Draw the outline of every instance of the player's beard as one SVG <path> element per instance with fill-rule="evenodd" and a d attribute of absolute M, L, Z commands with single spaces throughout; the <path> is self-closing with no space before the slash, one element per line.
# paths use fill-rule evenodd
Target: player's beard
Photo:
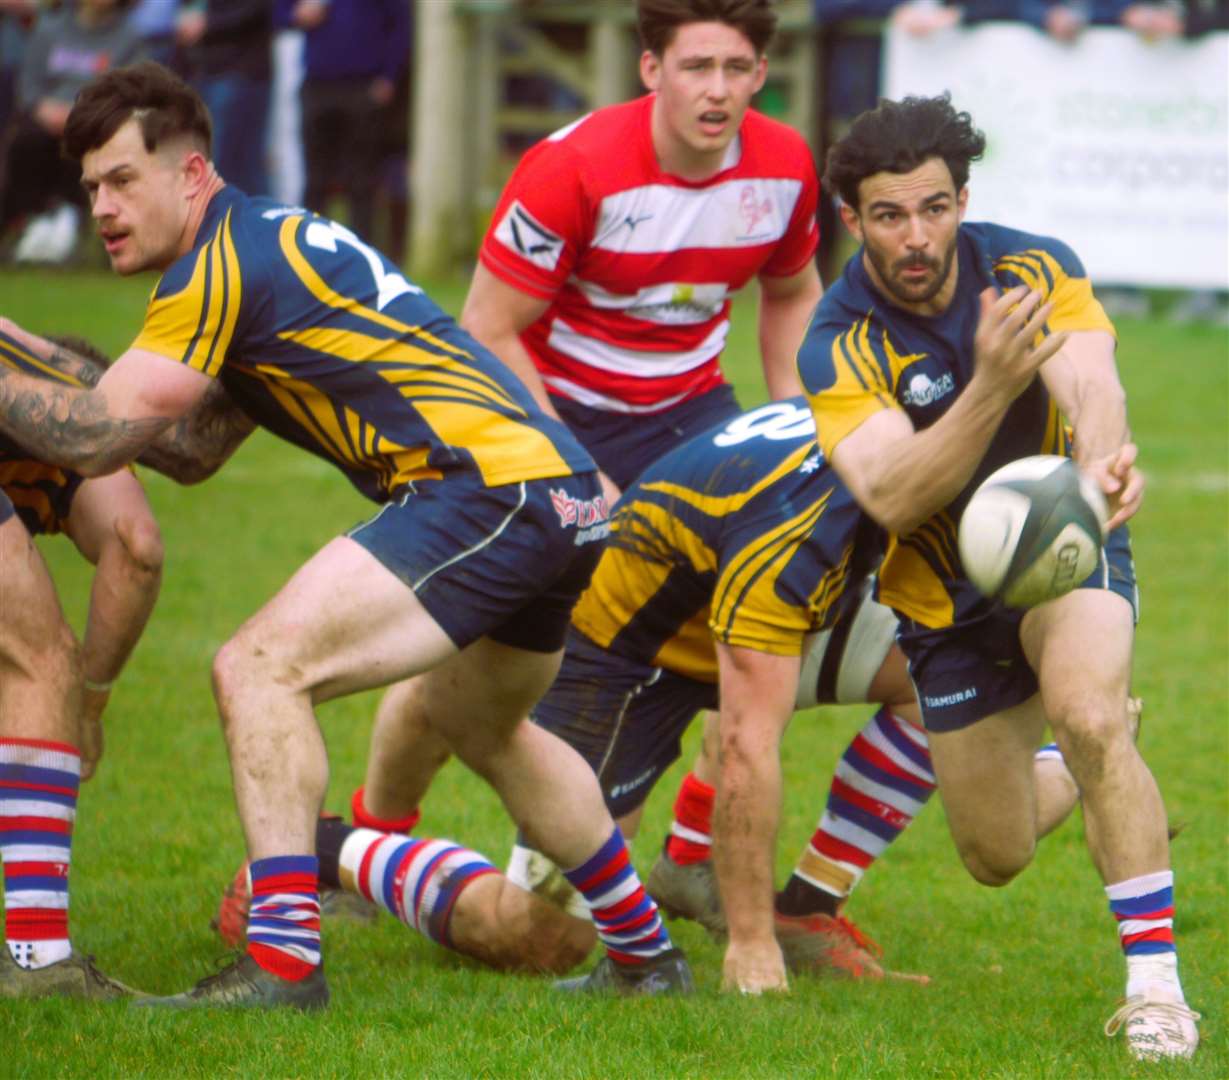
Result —
<path fill-rule="evenodd" d="M 883 285 L 896 300 L 908 305 L 924 303 L 934 298 L 942 289 L 949 278 L 957 248 L 957 235 L 953 236 L 941 259 L 915 254 L 890 264 L 886 256 L 867 243 L 866 251 Z M 933 271 L 934 276 L 929 283 L 913 287 L 907 286 L 899 281 L 897 276 L 904 268 L 924 266 Z"/>

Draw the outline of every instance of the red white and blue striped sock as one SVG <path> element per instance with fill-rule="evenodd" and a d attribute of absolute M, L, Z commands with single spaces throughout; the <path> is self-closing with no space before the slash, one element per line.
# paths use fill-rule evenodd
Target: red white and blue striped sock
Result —
<path fill-rule="evenodd" d="M 298 981 L 308 977 L 321 964 L 320 911 L 318 888 L 318 860 L 314 855 L 292 855 L 255 860 L 250 864 L 251 896 L 246 950 L 262 968 L 287 980 Z"/>
<path fill-rule="evenodd" d="M 913 820 L 936 788 L 925 733 L 882 706 L 847 747 L 835 771 L 824 813 L 793 874 L 812 886 L 839 898 L 847 897 L 873 863 Z"/>
<path fill-rule="evenodd" d="M 1165 870 L 1105 886 L 1110 908 L 1118 923 L 1120 942 L 1127 962 L 1128 976 L 1127 997 L 1142 992 L 1149 983 L 1166 983 L 1177 989 L 1179 1000 L 1183 1000 L 1177 969 L 1177 956 L 1173 933 L 1173 871 Z"/>
<path fill-rule="evenodd" d="M 627 965 L 640 964 L 667 951 L 673 947 L 656 905 L 645 889 L 632 865 L 623 836 L 617 824 L 610 837 L 592 857 L 576 868 L 564 871 L 564 876 L 585 898 L 599 936 L 613 961 Z"/>
<path fill-rule="evenodd" d="M 715 788 L 700 780 L 690 771 L 680 786 L 674 805 L 674 814 L 666 844 L 666 853 L 677 864 L 686 865 L 705 861 L 711 857 L 712 837 L 712 822 L 715 800 Z"/>
<path fill-rule="evenodd" d="M 68 885 L 72 835 L 80 777 L 80 756 L 77 749 L 59 742 L 0 737 L 0 856 L 3 860 L 5 891 L 5 938 L 15 962 L 27 969 L 43 968 L 71 955 L 68 927 L 69 890 Z"/>
<path fill-rule="evenodd" d="M 441 945 L 453 948 L 448 930 L 450 917 L 458 897 L 467 886 L 480 877 L 500 871 L 480 854 L 446 840 L 415 838 L 364 829 L 354 829 L 342 842 L 338 859 L 338 876 L 342 886 L 378 904 L 408 926 Z"/>

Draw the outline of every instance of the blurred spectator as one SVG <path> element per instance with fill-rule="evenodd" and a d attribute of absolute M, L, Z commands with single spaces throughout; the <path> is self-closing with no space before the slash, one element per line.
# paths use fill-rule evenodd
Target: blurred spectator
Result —
<path fill-rule="evenodd" d="M 78 0 L 73 6 L 41 15 L 26 45 L 17 87 L 17 110 L 5 139 L 4 163 L 0 170 L 0 234 L 20 218 L 31 217 L 13 255 L 19 261 L 62 262 L 70 256 L 76 243 L 81 211 L 86 203 L 80 184 L 80 167 L 60 157 L 60 136 L 77 91 L 100 72 L 137 60 L 141 51 L 140 40 L 125 16 L 131 0 Z"/>
<path fill-rule="evenodd" d="M 252 195 L 269 194 L 265 157 L 271 94 L 272 0 L 194 0 L 180 9 L 176 25 L 176 40 L 183 49 L 188 76 L 201 95 L 213 116 L 213 160 L 222 178 Z"/>
<path fill-rule="evenodd" d="M 142 41 L 145 56 L 169 67 L 177 68 L 177 50 L 175 38 L 176 24 L 179 11 L 179 0 L 134 0 L 129 17 L 130 23 Z"/>
<path fill-rule="evenodd" d="M 331 193 L 338 192 L 348 201 L 348 223 L 355 232 L 368 241 L 373 235 L 375 202 L 384 155 L 383 130 L 391 122 L 389 106 L 394 102 L 397 84 L 407 66 L 410 44 L 410 6 L 403 0 L 300 0 L 292 6 L 290 22 L 305 31 L 305 77 L 301 92 L 304 152 L 306 168 L 305 202 L 309 208 L 325 213 Z"/>
<path fill-rule="evenodd" d="M 292 3 L 280 1 L 274 4 L 273 79 L 268 138 L 269 182 L 272 196 L 288 205 L 301 204 L 304 196 L 305 169 L 303 157 L 301 110 L 300 100 L 303 75 L 304 31 L 290 23 Z"/>
<path fill-rule="evenodd" d="M 36 0 L 0 0 L 0 139 L 3 134 L 14 111 L 17 79 L 26 40 L 33 25 L 37 7 Z"/>

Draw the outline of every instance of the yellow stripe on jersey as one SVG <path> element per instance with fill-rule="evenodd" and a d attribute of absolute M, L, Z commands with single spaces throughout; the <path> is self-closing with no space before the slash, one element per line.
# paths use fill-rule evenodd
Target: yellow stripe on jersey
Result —
<path fill-rule="evenodd" d="M 241 273 L 231 231 L 231 214 L 229 210 L 215 235 L 199 250 L 190 280 L 182 292 L 151 300 L 142 330 L 132 347 L 144 349 L 183 363 L 211 377 L 217 376 L 231 344 L 240 308 L 242 293 Z"/>
<path fill-rule="evenodd" d="M 816 394 L 806 394 L 812 411 L 818 417 L 822 412 L 823 422 L 817 424 L 820 448 L 829 459 L 836 445 L 871 416 L 883 409 L 900 407 L 890 390 L 870 344 L 869 333 L 870 322 L 869 317 L 860 321 L 834 339 L 832 346 L 832 356 L 835 379 L 832 385 Z"/>
<path fill-rule="evenodd" d="M 854 549 L 853 544 L 849 544 L 845 548 L 838 563 L 825 572 L 820 581 L 808 600 L 808 609 L 813 620 L 810 628 L 824 628 L 829 621 L 829 614 L 833 605 L 843 593 L 848 582 L 849 569 Z"/>
<path fill-rule="evenodd" d="M 307 329 L 282 331 L 278 337 L 306 348 L 354 362 L 370 362 L 430 365 L 429 371 L 419 368 L 396 368 L 376 371 L 387 382 L 396 385 L 414 381 L 428 381 L 448 385 L 450 392 L 460 393 L 472 400 L 503 408 L 525 418 L 527 414 L 495 380 L 457 358 L 442 356 L 418 347 L 410 342 L 376 337 L 355 331 L 314 327 Z"/>
<path fill-rule="evenodd" d="M 1116 336 L 1114 326 L 1093 294 L 1091 283 L 1087 278 L 1071 278 L 1051 253 L 1042 249 L 1029 250 L 1002 257 L 995 265 L 995 271 L 1004 270 L 1015 274 L 1021 281 L 1041 294 L 1043 302 L 1052 301 L 1055 306 L 1047 324 L 1051 331 L 1076 330 L 1103 330 Z"/>
<path fill-rule="evenodd" d="M 371 469 L 377 472 L 381 488 L 387 493 L 412 480 L 441 477 L 442 473 L 425 465 L 430 447 L 404 447 L 381 435 L 357 413 L 343 405 L 340 418 L 335 404 L 311 384 L 293 378 L 286 372 L 272 365 L 259 365 L 254 370 L 285 411 L 318 443 L 329 456 L 346 466 Z"/>
<path fill-rule="evenodd" d="M 441 440 L 453 446 L 463 447 L 473 460 L 487 486 L 569 475 L 571 470 L 548 435 L 538 429 L 510 420 L 492 411 L 488 404 L 476 404 L 452 398 L 448 400 L 414 397 L 413 406 Z"/>
<path fill-rule="evenodd" d="M 683 555 L 697 573 L 714 573 L 717 565 L 716 553 L 693 531 L 666 508 L 654 502 L 637 500 L 626 506 L 622 506 L 612 521 L 612 534 L 586 589 L 574 609 L 572 621 L 585 635 L 603 647 L 608 647 L 632 618 L 655 597 L 677 565 L 677 556 Z"/>
<path fill-rule="evenodd" d="M 279 244 L 289 264 L 309 291 L 324 304 L 364 318 L 404 336 L 413 334 L 426 343 L 459 358 L 466 358 L 470 355 L 464 349 L 446 342 L 420 327 L 408 324 L 360 303 L 357 299 L 337 293 L 315 271 L 297 246 L 296 233 L 304 218 L 300 215 L 284 218 L 279 231 Z"/>
<path fill-rule="evenodd" d="M 664 668 L 670 672 L 703 682 L 714 684 L 718 683 L 718 665 L 714 639 L 708 624 L 708 614 L 707 610 L 691 618 L 662 647 L 653 659 L 653 666 Z"/>
<path fill-rule="evenodd" d="M 952 600 L 943 584 L 926 558 L 915 548 L 902 543 L 899 537 L 891 536 L 880 571 L 880 596 L 881 602 L 896 609 L 906 616 L 927 627 L 951 626 L 954 610 Z"/>
<path fill-rule="evenodd" d="M 642 483 L 642 490 L 666 495 L 693 507 L 705 515 L 715 518 L 720 518 L 736 512 L 761 492 L 777 482 L 783 477 L 798 470 L 804 462 L 814 452 L 811 444 L 800 447 L 773 470 L 747 490 L 726 496 L 714 496 L 665 481 Z"/>
<path fill-rule="evenodd" d="M 810 629 L 809 612 L 805 616 L 798 608 L 783 603 L 776 593 L 776 577 L 811 533 L 831 496 L 831 488 L 821 498 L 801 512 L 758 538 L 756 543 L 738 554 L 723 571 L 715 587 L 709 624 L 714 636 L 723 643 L 750 647 L 784 655 L 797 655 L 801 647 L 801 634 Z M 790 630 L 800 632 L 796 643 Z"/>

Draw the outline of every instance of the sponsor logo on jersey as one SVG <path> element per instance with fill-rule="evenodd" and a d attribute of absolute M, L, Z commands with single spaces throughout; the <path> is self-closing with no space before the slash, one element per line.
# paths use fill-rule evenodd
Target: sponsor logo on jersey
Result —
<path fill-rule="evenodd" d="M 756 239 L 766 231 L 758 229 L 762 222 L 766 222 L 773 216 L 773 202 L 766 196 L 760 197 L 755 186 L 748 184 L 740 191 L 738 207 L 745 231 L 738 240 Z"/>
<path fill-rule="evenodd" d="M 522 204 L 517 199 L 511 205 L 496 230 L 494 235 L 497 240 L 526 260 L 546 270 L 554 270 L 563 251 L 564 241 L 532 217 Z"/>
<path fill-rule="evenodd" d="M 594 541 L 605 539 L 610 533 L 609 506 L 605 497 L 600 494 L 592 499 L 579 499 L 560 489 L 550 489 L 550 498 L 563 528 L 576 527 L 575 545 L 579 546 Z"/>
<path fill-rule="evenodd" d="M 924 374 L 914 375 L 901 398 L 904 405 L 926 406 L 953 392 L 955 388 L 954 376 L 949 372 L 941 375 L 937 381 Z"/>

